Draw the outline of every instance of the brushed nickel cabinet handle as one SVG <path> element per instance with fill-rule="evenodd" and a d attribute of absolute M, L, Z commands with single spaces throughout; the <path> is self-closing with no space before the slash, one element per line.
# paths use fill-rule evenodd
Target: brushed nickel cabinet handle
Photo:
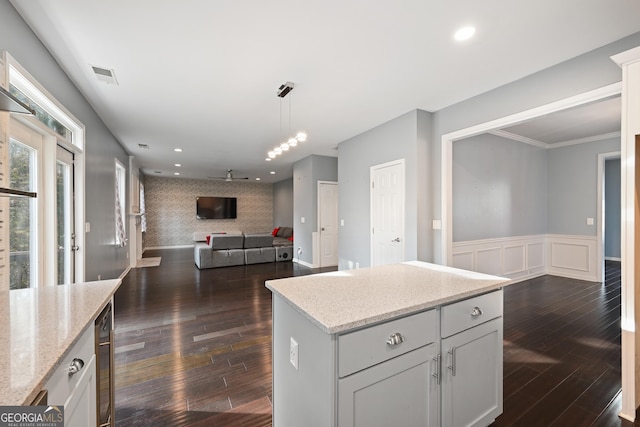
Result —
<path fill-rule="evenodd" d="M 397 332 L 390 335 L 386 342 L 388 346 L 396 346 L 404 342 L 404 337 L 398 332 Z"/>

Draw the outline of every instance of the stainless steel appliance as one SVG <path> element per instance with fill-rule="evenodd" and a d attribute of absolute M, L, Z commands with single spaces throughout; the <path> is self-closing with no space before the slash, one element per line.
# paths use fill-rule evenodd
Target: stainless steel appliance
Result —
<path fill-rule="evenodd" d="M 109 303 L 100 314 L 96 320 L 95 325 L 97 380 L 97 425 L 100 427 L 115 427 L 114 394 L 114 333 L 112 325 L 112 305 Z"/>

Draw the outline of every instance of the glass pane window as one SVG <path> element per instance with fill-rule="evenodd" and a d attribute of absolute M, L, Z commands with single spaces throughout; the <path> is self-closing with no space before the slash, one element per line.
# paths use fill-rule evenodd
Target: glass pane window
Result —
<path fill-rule="evenodd" d="M 22 92 L 14 85 L 10 83 L 9 88 L 9 92 L 25 104 L 32 108 L 35 112 L 35 117 L 46 126 L 62 137 L 69 141 L 73 141 L 73 132 L 38 104 Z"/>
<path fill-rule="evenodd" d="M 24 197 L 10 196 L 10 234 L 9 238 L 10 258 L 10 289 L 19 289 L 37 286 L 37 268 L 34 256 L 37 252 L 37 225 L 36 216 L 37 208 L 37 199 Z M 11 138 L 9 148 L 9 174 L 10 188 L 26 191 L 36 191 L 37 151 L 34 149 Z"/>
<path fill-rule="evenodd" d="M 72 269 L 72 256 L 71 249 L 72 245 L 71 202 L 71 165 L 59 160 L 56 165 L 56 208 L 57 242 L 57 284 L 63 284 L 72 283 L 71 271 Z"/>
<path fill-rule="evenodd" d="M 125 212 L 126 192 L 125 194 L 126 186 L 126 171 L 124 166 L 116 160 L 115 165 L 115 237 L 116 246 L 121 247 L 126 246 L 127 243 L 125 225 Z"/>

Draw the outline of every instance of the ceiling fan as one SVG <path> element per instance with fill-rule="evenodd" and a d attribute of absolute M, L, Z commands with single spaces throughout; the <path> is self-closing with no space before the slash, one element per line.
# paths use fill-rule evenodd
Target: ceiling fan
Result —
<path fill-rule="evenodd" d="M 223 180 L 227 182 L 229 182 L 237 180 L 247 180 L 250 178 L 246 177 L 234 177 L 233 174 L 232 169 L 228 169 L 225 177 L 212 177 L 210 176 L 207 178 L 219 180 Z"/>

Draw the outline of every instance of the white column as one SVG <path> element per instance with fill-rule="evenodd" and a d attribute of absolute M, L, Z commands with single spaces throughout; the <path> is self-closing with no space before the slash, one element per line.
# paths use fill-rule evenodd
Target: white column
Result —
<path fill-rule="evenodd" d="M 635 419 L 636 408 L 640 405 L 640 360 L 635 356 L 640 354 L 640 333 L 636 325 L 640 323 L 640 306 L 636 309 L 637 304 L 640 304 L 640 285 L 635 286 L 636 265 L 635 248 L 640 241 L 636 235 L 635 222 L 640 215 L 635 206 L 636 193 L 640 188 L 636 188 L 636 144 L 640 142 L 640 46 L 612 57 L 615 62 L 622 67 L 623 80 L 622 95 L 621 161 L 621 201 L 622 279 L 622 316 L 621 320 L 622 336 L 622 409 L 619 415 L 631 421 Z"/>

